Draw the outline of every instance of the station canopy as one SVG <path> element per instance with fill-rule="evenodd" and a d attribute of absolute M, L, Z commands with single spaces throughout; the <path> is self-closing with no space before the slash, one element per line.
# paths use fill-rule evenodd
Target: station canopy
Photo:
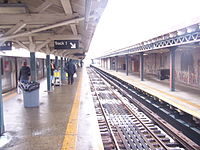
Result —
<path fill-rule="evenodd" d="M 6 43 L 11 41 L 12 45 L 17 48 L 23 48 L 28 50 L 32 52 L 42 52 L 48 54 L 53 54 L 57 56 L 65 57 L 75 59 L 83 59 L 85 56 L 85 52 L 87 52 L 95 30 L 97 24 L 107 4 L 107 0 L 0 0 L 0 46 Z"/>

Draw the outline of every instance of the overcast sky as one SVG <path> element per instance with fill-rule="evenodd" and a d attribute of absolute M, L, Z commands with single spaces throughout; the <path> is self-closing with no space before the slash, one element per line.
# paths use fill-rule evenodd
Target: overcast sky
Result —
<path fill-rule="evenodd" d="M 97 57 L 103 54 L 103 52 L 110 50 L 114 50 L 128 46 L 141 42 L 168 32 L 173 31 L 182 27 L 187 26 L 192 24 L 194 20 L 200 20 L 200 12 L 200 0 L 107 0 L 109 1 L 105 10 L 96 28 L 95 34 L 94 34 L 87 57 Z"/>

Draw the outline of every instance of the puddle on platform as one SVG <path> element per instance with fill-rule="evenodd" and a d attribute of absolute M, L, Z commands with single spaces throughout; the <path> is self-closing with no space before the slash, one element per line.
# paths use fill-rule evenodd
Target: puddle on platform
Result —
<path fill-rule="evenodd" d="M 5 133 L 1 136 L 0 137 L 0 148 L 4 146 L 10 142 L 12 138 L 12 137 L 9 133 Z"/>

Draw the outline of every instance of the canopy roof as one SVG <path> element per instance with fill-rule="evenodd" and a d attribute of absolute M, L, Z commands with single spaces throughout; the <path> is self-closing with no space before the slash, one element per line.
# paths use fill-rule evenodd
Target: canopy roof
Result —
<path fill-rule="evenodd" d="M 85 56 L 85 52 L 87 52 L 96 27 L 101 15 L 107 4 L 107 0 L 0 0 L 0 45 L 6 41 L 12 41 L 14 47 L 19 48 L 24 48 L 30 51 L 35 52 L 43 52 L 47 54 L 53 54 L 57 56 L 67 57 L 75 59 L 83 59 Z M 55 40 L 71 40 L 75 40 L 65 49 L 55 49 L 54 44 Z M 72 43 L 75 41 L 76 43 Z"/>

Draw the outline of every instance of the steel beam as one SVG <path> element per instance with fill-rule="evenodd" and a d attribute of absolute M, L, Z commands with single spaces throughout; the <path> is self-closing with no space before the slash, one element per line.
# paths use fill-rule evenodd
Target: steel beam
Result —
<path fill-rule="evenodd" d="M 110 70 L 112 70 L 112 59 L 113 58 L 109 57 L 110 65 Z"/>
<path fill-rule="evenodd" d="M 51 70 L 50 59 L 50 55 L 46 55 L 46 61 L 47 75 L 47 90 L 50 91 L 51 91 Z"/>
<path fill-rule="evenodd" d="M 128 68 L 129 56 L 128 54 L 125 55 L 126 63 L 126 74 L 128 77 L 128 72 L 129 72 Z"/>
<path fill-rule="evenodd" d="M 64 81 L 66 79 L 65 77 L 64 64 L 66 63 L 63 63 L 64 59 L 63 61 L 63 57 L 61 57 L 61 81 Z"/>
<path fill-rule="evenodd" d="M 170 49 L 170 87 L 171 91 L 175 91 L 175 51 L 177 47 L 173 47 L 171 48 Z"/>
<path fill-rule="evenodd" d="M 35 52 L 30 52 L 30 61 L 31 75 L 31 80 L 33 81 L 37 81 L 37 76 L 36 65 L 36 61 Z"/>
<path fill-rule="evenodd" d="M 57 70 L 58 66 L 58 56 L 55 56 L 55 67 Z"/>
<path fill-rule="evenodd" d="M 3 104 L 2 89 L 2 71 L 1 73 L 2 68 L 1 59 L 0 60 L 0 136 L 5 132 L 4 121 L 3 108 Z"/>
<path fill-rule="evenodd" d="M 182 35 L 170 38 L 164 39 L 158 39 L 154 41 L 149 42 L 145 44 L 145 42 L 142 42 L 132 46 L 123 48 L 111 53 L 104 56 L 105 57 L 109 57 L 117 55 L 123 55 L 137 53 L 146 51 L 150 51 L 155 50 L 164 49 L 177 46 L 199 42 L 200 42 L 200 31 L 196 31 L 196 32 L 189 33 Z"/>
<path fill-rule="evenodd" d="M 115 56 L 115 69 L 117 73 L 118 71 L 118 56 Z"/>
<path fill-rule="evenodd" d="M 143 81 L 144 81 L 144 55 L 143 54 L 145 53 L 141 52 L 140 55 L 140 80 Z"/>

